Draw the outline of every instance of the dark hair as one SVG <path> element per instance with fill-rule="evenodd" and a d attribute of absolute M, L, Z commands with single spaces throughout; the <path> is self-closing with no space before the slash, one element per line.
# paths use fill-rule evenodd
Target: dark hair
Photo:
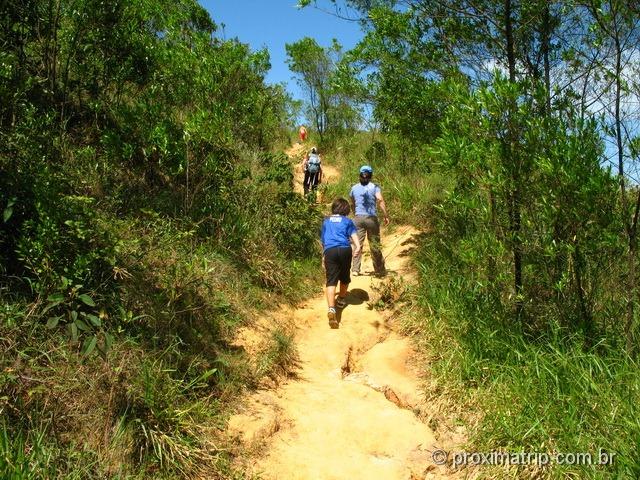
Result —
<path fill-rule="evenodd" d="M 337 198 L 332 202 L 331 208 L 332 214 L 337 214 L 341 215 L 346 216 L 350 213 L 350 207 L 349 203 L 346 199 L 342 198 Z"/>

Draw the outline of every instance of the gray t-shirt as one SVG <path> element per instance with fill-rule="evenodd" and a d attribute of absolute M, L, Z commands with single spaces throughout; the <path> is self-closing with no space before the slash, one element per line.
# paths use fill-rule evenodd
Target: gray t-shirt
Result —
<path fill-rule="evenodd" d="M 354 184 L 351 189 L 350 196 L 354 199 L 355 205 L 355 215 L 361 215 L 376 216 L 377 212 L 376 205 L 377 205 L 376 194 L 381 191 L 379 186 L 371 182 L 366 185 L 362 185 L 361 183 Z"/>

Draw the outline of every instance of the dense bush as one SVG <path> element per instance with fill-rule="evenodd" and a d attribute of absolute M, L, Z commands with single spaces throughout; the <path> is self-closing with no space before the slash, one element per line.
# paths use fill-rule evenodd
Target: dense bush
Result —
<path fill-rule="evenodd" d="M 289 99 L 283 87 L 264 84 L 270 61 L 267 51 L 253 52 L 239 41 L 216 38 L 216 24 L 196 1 L 135 0 L 131 2 L 11 0 L 0 5 L 0 251 L 0 411 L 5 421 L 0 426 L 0 473 L 27 471 L 31 465 L 35 477 L 134 475 L 182 476 L 225 471 L 223 455 L 203 443 L 220 421 L 219 405 L 272 369 L 253 367 L 246 354 L 232 343 L 235 329 L 273 301 L 292 301 L 306 294 L 305 277 L 319 268 L 310 258 L 317 253 L 314 208 L 293 193 L 291 164 L 286 156 L 272 153 L 290 136 Z M 100 424 L 100 434 L 87 434 L 90 424 Z M 291 340 L 280 334 L 273 342 L 284 345 Z"/>

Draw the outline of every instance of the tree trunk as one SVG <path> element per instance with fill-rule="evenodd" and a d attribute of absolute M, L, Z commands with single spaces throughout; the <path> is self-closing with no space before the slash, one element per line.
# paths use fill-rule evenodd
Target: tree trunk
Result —
<path fill-rule="evenodd" d="M 546 108 L 545 115 L 548 116 L 551 114 L 551 99 L 550 64 L 549 56 L 550 52 L 550 36 L 551 32 L 550 13 L 550 0 L 545 0 L 545 6 L 544 6 L 541 44 L 543 57 L 544 76 L 545 88 L 545 104 Z"/>
<path fill-rule="evenodd" d="M 515 99 L 509 99 L 507 126 L 508 129 L 505 148 L 503 151 L 505 156 L 504 161 L 511 174 L 511 185 L 509 193 L 509 210 L 511 241 L 514 266 L 514 283 L 516 315 L 516 319 L 522 319 L 523 309 L 523 301 L 522 297 L 523 287 L 522 264 L 521 219 L 521 174 L 517 149 L 517 128 L 514 124 L 517 107 Z M 504 0 L 504 19 L 506 47 L 509 76 L 509 82 L 516 83 L 516 62 L 515 45 L 513 33 L 513 13 L 511 0 Z"/>
<path fill-rule="evenodd" d="M 634 229 L 629 217 L 629 211 L 625 180 L 624 158 L 623 151 L 624 147 L 622 135 L 621 103 L 622 87 L 622 48 L 620 43 L 619 32 L 616 24 L 613 31 L 616 58 L 615 71 L 615 127 L 620 191 L 624 222 L 628 245 L 628 257 L 627 300 L 625 326 L 626 346 L 630 355 L 634 354 L 635 347 L 634 340 L 634 312 L 636 293 L 635 265 L 636 245 Z"/>

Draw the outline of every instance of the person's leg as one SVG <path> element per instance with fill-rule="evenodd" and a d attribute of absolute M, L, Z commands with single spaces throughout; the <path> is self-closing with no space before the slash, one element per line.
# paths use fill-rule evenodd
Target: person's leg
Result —
<path fill-rule="evenodd" d="M 326 296 L 328 307 L 329 308 L 334 307 L 335 309 L 335 296 L 336 286 L 334 285 L 332 286 L 327 286 L 326 289 Z M 342 284 L 341 286 L 341 291 L 342 289 Z"/>
<path fill-rule="evenodd" d="M 354 219 L 354 223 L 356 227 L 359 240 L 361 246 L 360 255 L 354 255 L 351 270 L 355 274 L 360 274 L 361 266 L 361 261 L 364 248 L 364 244 L 366 233 L 366 229 L 364 223 L 367 217 L 357 216 Z"/>
<path fill-rule="evenodd" d="M 367 217 L 367 233 L 373 264 L 375 274 L 382 275 L 386 274 L 386 271 L 384 259 L 381 249 L 380 230 L 380 226 L 377 217 Z"/>
<path fill-rule="evenodd" d="M 336 303 L 337 308 L 344 309 L 347 305 L 346 297 L 348 293 L 348 290 L 349 284 L 347 283 L 340 282 L 340 287 L 338 295 L 335 303 Z"/>
<path fill-rule="evenodd" d="M 350 274 L 350 269 L 352 258 L 352 251 L 350 247 L 341 249 L 340 256 L 340 287 L 338 297 L 336 303 L 337 307 L 342 309 L 346 307 L 346 296 L 348 292 L 348 287 L 351 281 Z"/>
<path fill-rule="evenodd" d="M 309 175 L 309 179 L 307 189 L 308 194 L 309 192 L 308 198 L 311 202 L 315 202 L 316 200 L 317 177 L 318 173 L 310 173 Z"/>
<path fill-rule="evenodd" d="M 335 294 L 336 286 L 339 280 L 340 275 L 339 254 L 339 248 L 331 248 L 325 252 L 326 291 L 326 296 L 328 307 L 328 311 L 327 315 L 330 327 L 334 329 L 338 327 L 335 305 Z"/>
<path fill-rule="evenodd" d="M 309 185 L 310 173 L 307 171 L 305 171 L 304 174 L 303 187 L 305 196 L 308 194 L 309 190 Z"/>

